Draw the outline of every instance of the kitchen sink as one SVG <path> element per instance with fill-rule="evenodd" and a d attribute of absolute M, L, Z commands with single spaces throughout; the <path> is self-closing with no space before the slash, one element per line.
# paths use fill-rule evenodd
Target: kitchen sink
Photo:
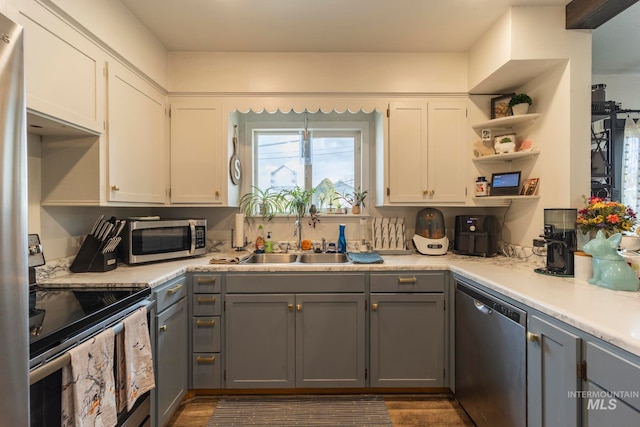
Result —
<path fill-rule="evenodd" d="M 349 262 L 348 257 L 343 253 L 306 253 L 299 256 L 299 262 L 304 263 L 345 263 Z"/>
<path fill-rule="evenodd" d="M 242 261 L 242 263 L 281 263 L 292 263 L 296 261 L 298 255 L 294 254 L 284 253 L 285 254 L 267 253 L 259 253 L 261 254 L 254 253 L 248 258 Z"/>

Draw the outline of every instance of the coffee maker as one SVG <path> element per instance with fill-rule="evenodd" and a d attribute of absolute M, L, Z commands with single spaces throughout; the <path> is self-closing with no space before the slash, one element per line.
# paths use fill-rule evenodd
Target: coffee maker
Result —
<path fill-rule="evenodd" d="M 577 209 L 544 209 L 544 234 L 540 236 L 546 241 L 547 251 L 546 266 L 544 267 L 535 269 L 536 272 L 544 274 L 570 277 L 574 275 L 574 253 L 577 248 L 577 235 L 576 231 L 577 215 Z"/>

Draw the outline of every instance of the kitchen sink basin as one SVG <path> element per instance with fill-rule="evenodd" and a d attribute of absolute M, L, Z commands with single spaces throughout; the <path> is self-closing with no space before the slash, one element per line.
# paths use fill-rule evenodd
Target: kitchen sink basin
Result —
<path fill-rule="evenodd" d="M 349 262 L 348 257 L 343 253 L 306 253 L 299 256 L 299 262 L 304 263 L 345 263 Z"/>
<path fill-rule="evenodd" d="M 254 253 L 248 258 L 241 262 L 244 263 L 292 263 L 296 261 L 298 255 L 294 254 L 284 253 L 285 254 L 277 253 L 264 253 L 256 254 Z"/>

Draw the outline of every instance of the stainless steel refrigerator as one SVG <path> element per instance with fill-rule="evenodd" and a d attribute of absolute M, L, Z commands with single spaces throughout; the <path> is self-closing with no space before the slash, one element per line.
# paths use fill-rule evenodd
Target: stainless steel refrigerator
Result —
<path fill-rule="evenodd" d="M 1 425 L 29 426 L 29 396 L 28 363 L 29 353 L 28 326 L 27 191 L 26 116 L 23 49 L 23 28 L 0 13 L 0 133 L 2 140 L 0 147 L 0 335 L 0 403 Z"/>

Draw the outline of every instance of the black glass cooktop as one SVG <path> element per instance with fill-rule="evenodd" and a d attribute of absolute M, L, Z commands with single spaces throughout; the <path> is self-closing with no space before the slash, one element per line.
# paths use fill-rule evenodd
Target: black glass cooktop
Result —
<path fill-rule="evenodd" d="M 29 305 L 30 356 L 31 359 L 50 349 L 107 318 L 112 316 L 146 298 L 150 293 L 150 288 L 66 288 L 62 289 L 52 288 L 41 288 L 37 286 L 30 286 Z"/>

